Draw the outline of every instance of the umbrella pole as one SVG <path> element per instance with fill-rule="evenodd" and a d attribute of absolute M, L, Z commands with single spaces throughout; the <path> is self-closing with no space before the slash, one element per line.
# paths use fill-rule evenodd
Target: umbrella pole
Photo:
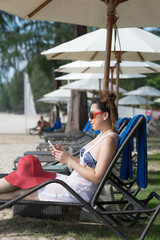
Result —
<path fill-rule="evenodd" d="M 99 95 L 100 97 L 101 89 L 101 79 L 99 79 Z"/>
<path fill-rule="evenodd" d="M 133 106 L 133 118 L 135 115 L 135 106 Z"/>
<path fill-rule="evenodd" d="M 146 96 L 146 117 L 147 117 L 148 105 L 148 96 Z"/>
<path fill-rule="evenodd" d="M 114 67 L 110 67 L 111 73 L 111 86 L 110 89 L 112 93 L 113 91 L 113 79 Z"/>
<path fill-rule="evenodd" d="M 112 35 L 112 31 L 113 23 L 112 19 L 108 17 L 107 24 L 107 33 L 106 48 L 105 62 L 104 77 L 104 89 L 108 90 L 109 80 L 109 75 L 110 65 L 111 53 L 111 49 Z"/>
<path fill-rule="evenodd" d="M 117 63 L 116 64 L 116 97 L 117 95 L 116 100 L 116 105 L 118 108 L 118 103 L 119 89 L 119 78 L 120 68 L 121 56 L 121 52 L 117 51 L 119 52 L 116 52 Z"/>
<path fill-rule="evenodd" d="M 115 11 L 118 4 L 117 1 L 109 0 L 105 0 L 105 2 L 107 6 L 107 31 L 106 48 L 105 61 L 104 78 L 104 89 L 108 90 L 109 80 L 110 62 L 111 57 L 111 53 L 112 35 L 112 31 L 113 27 L 115 24 L 117 20 L 117 18 L 115 14 Z"/>

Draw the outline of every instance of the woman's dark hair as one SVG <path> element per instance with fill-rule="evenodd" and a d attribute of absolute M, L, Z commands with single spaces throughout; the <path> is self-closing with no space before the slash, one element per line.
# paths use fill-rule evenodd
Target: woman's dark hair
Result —
<path fill-rule="evenodd" d="M 118 117 L 117 106 L 116 108 L 115 102 L 116 96 L 114 92 L 109 92 L 104 90 L 100 93 L 100 97 L 98 98 L 93 99 L 92 104 L 97 104 L 98 108 L 99 109 L 103 112 L 108 112 L 109 114 L 109 118 L 111 122 L 112 126 L 112 130 L 116 129 L 115 128 L 116 122 L 117 124 Z"/>

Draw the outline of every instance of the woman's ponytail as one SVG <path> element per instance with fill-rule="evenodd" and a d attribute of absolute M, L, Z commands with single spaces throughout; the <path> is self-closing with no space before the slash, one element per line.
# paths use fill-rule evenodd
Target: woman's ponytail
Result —
<path fill-rule="evenodd" d="M 118 118 L 118 113 L 116 105 L 115 106 L 116 94 L 114 92 L 110 92 L 103 90 L 100 95 L 100 101 L 104 104 L 105 104 L 106 111 L 109 113 L 109 118 L 111 122 L 112 128 L 114 131 Z"/>

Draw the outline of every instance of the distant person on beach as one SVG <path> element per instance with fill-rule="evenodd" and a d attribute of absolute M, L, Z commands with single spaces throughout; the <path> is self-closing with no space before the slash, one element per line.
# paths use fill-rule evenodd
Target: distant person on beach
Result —
<path fill-rule="evenodd" d="M 40 136 L 43 132 L 44 131 L 51 131 L 55 129 L 52 127 L 51 127 L 50 123 L 44 120 L 43 116 L 41 116 L 39 121 L 37 122 L 37 126 L 33 128 L 30 129 L 30 134 L 32 129 L 34 131 L 40 130 L 39 131 Z"/>
<path fill-rule="evenodd" d="M 100 130 L 100 134 L 85 145 L 80 151 L 80 158 L 75 157 L 73 156 L 63 148 L 61 144 L 56 144 L 54 147 L 50 146 L 51 152 L 56 161 L 68 165 L 73 171 L 69 176 L 63 174 L 52 172 L 43 171 L 40 161 L 35 156 L 31 155 L 23 156 L 18 163 L 17 170 L 0 179 L 0 200 L 7 200 L 12 199 L 25 193 L 30 189 L 49 179 L 57 179 L 61 180 L 67 184 L 85 200 L 85 201 L 90 202 L 107 169 L 109 166 L 117 150 L 120 138 L 119 137 L 115 130 L 115 126 L 117 122 L 118 118 L 117 108 L 115 102 L 116 97 L 114 93 L 102 92 L 101 97 L 93 100 L 89 114 L 88 114 L 93 130 Z M 25 200 L 69 202 L 78 202 L 78 200 L 63 186 L 57 183 L 51 183 L 24 198 Z"/>

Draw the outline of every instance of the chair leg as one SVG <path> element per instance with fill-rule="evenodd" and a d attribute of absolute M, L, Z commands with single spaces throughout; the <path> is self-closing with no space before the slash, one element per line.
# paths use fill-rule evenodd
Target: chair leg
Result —
<path fill-rule="evenodd" d="M 106 227 L 110 229 L 115 233 L 122 239 L 127 240 L 127 238 L 116 228 L 105 218 L 93 208 L 88 204 L 86 204 L 85 207 L 92 213 L 97 217 L 99 218 L 102 223 L 103 221 L 103 223 L 105 226 Z"/>
<path fill-rule="evenodd" d="M 143 240 L 147 234 L 151 226 L 155 220 L 160 211 L 160 203 L 157 207 L 157 208 L 152 216 L 149 221 L 143 232 L 140 237 L 139 240 Z"/>

